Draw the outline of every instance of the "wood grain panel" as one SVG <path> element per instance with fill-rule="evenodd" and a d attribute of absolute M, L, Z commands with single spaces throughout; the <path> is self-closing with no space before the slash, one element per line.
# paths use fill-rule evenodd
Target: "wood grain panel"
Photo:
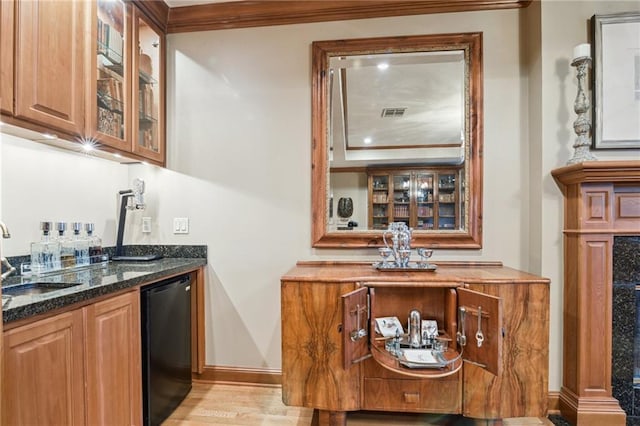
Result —
<path fill-rule="evenodd" d="M 613 227 L 618 230 L 629 230 L 631 234 L 640 235 L 640 186 L 635 187 L 631 187 L 615 188 L 614 195 L 615 200 L 614 203 L 614 222 Z"/>
<path fill-rule="evenodd" d="M 14 0 L 4 0 L 0 2 L 0 112 L 9 114 L 13 114 L 13 103 L 14 93 L 13 91 L 14 77 L 13 71 L 14 63 Z"/>
<path fill-rule="evenodd" d="M 500 298 L 469 290 L 459 287 L 458 292 L 459 309 L 463 307 L 466 311 L 464 328 L 466 333 L 467 344 L 463 348 L 463 359 L 482 365 L 484 369 L 495 375 L 500 375 L 502 367 L 502 334 L 503 330 L 502 307 L 502 302 Z M 479 346 L 477 336 L 478 330 L 482 330 L 484 341 Z M 480 324 L 477 323 L 480 316 Z"/>
<path fill-rule="evenodd" d="M 607 300 L 612 300 L 612 237 L 588 235 L 581 238 L 580 248 L 585 253 L 577 257 L 583 259 L 579 264 L 579 280 L 585 283 L 577 295 L 579 302 L 578 315 L 580 319 L 581 327 L 573 332 L 579 334 L 577 352 L 581 364 L 598 366 L 598 368 L 584 369 L 578 377 L 578 383 L 577 392 L 578 396 L 601 397 L 611 394 L 611 368 L 610 363 L 606 362 L 611 356 L 611 339 L 612 307 L 611 303 L 603 303 Z"/>
<path fill-rule="evenodd" d="M 13 329 L 4 333 L 5 356 L 2 387 L 3 411 L 2 425 L 42 425 L 46 424 L 67 425 L 85 425 L 84 398 L 83 336 L 83 318 L 81 310 L 74 310 L 25 326 Z"/>
<path fill-rule="evenodd" d="M 86 307 L 86 334 L 87 418 L 89 424 L 102 425 L 142 424 L 142 406 L 140 312 L 140 300 L 138 291 L 134 291 Z"/>
<path fill-rule="evenodd" d="M 288 405 L 318 408 L 322 410 L 345 411 L 359 409 L 360 382 L 359 368 L 343 369 L 342 344 L 342 322 L 343 314 L 340 299 L 342 295 L 351 291 L 356 287 L 353 282 L 332 284 L 283 281 L 281 287 L 282 347 L 282 384 L 283 401 Z"/>
<path fill-rule="evenodd" d="M 17 117 L 71 133 L 81 137 L 84 132 L 84 82 L 86 78 L 84 71 L 87 3 L 83 1 L 63 2 L 40 0 L 17 2 L 16 19 L 17 27 L 16 36 L 15 113 Z"/>
<path fill-rule="evenodd" d="M 607 229 L 611 226 L 613 202 L 613 186 L 602 184 L 589 184 L 582 187 L 580 197 L 583 200 L 580 217 L 583 222 L 577 225 L 582 228 L 597 229 Z"/>
<path fill-rule="evenodd" d="M 191 334 L 192 340 L 191 344 L 192 362 L 192 373 L 199 374 L 203 373 L 205 364 L 205 288 L 204 268 L 201 268 L 191 274 L 191 284 L 192 288 L 191 295 Z"/>
<path fill-rule="evenodd" d="M 640 193 L 620 193 L 615 195 L 616 201 L 616 218 L 629 219 L 640 219 Z"/>
<path fill-rule="evenodd" d="M 549 284 L 530 284 L 484 285 L 477 284 L 469 286 L 473 290 L 502 298 L 504 334 L 502 370 L 500 376 L 495 376 L 478 366 L 468 363 L 464 365 L 463 404 L 463 415 L 471 417 L 482 418 L 531 417 L 543 417 L 547 415 L 548 399 L 548 353 L 549 331 L 547 326 L 549 318 Z"/>
<path fill-rule="evenodd" d="M 368 321 L 370 315 L 367 298 L 368 290 L 366 287 L 361 287 L 342 296 L 343 319 L 342 324 L 342 330 L 343 340 L 342 344 L 343 354 L 343 366 L 346 371 L 359 362 L 370 352 L 368 346 L 370 329 Z"/>
<path fill-rule="evenodd" d="M 563 383 L 559 398 L 561 414 L 575 424 L 588 426 L 604 424 L 624 426 L 626 415 L 611 392 L 611 376 L 612 260 L 612 243 L 614 235 L 640 235 L 640 218 L 635 217 L 637 209 L 635 198 L 640 180 L 640 161 L 603 161 L 599 162 L 585 162 L 557 169 L 551 172 L 564 195 L 565 209 L 563 323 Z M 594 223 L 581 219 L 589 196 L 598 191 L 606 195 L 605 220 Z"/>
<path fill-rule="evenodd" d="M 251 27 L 342 20 L 437 13 L 516 8 L 528 6 L 531 0 L 458 0 L 396 1 L 354 1 L 350 0 L 340 1 L 243 1 L 170 8 L 167 28 L 169 33 Z"/>
<path fill-rule="evenodd" d="M 372 410 L 441 413 L 457 414 L 462 412 L 462 384 L 460 380 L 440 380 L 436 379 L 426 380 L 398 380 L 375 378 L 364 378 L 363 393 L 363 409 Z"/>

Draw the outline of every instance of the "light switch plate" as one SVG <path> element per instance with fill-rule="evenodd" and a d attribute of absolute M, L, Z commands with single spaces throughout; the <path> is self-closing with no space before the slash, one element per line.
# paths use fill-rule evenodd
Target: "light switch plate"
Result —
<path fill-rule="evenodd" d="M 142 232 L 145 233 L 151 233 L 151 217 L 142 217 Z"/>
<path fill-rule="evenodd" d="M 176 234 L 188 234 L 189 232 L 189 219 L 187 218 L 174 218 L 173 223 L 173 233 Z"/>

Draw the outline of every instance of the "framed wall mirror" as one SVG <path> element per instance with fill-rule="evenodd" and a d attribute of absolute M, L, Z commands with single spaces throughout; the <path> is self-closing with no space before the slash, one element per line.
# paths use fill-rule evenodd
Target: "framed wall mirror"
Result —
<path fill-rule="evenodd" d="M 383 246 L 383 229 L 391 222 L 404 222 L 414 230 L 412 243 L 414 247 L 477 248 L 482 247 L 482 104 L 482 33 L 462 33 L 323 41 L 312 42 L 312 246 L 318 247 L 350 248 Z"/>

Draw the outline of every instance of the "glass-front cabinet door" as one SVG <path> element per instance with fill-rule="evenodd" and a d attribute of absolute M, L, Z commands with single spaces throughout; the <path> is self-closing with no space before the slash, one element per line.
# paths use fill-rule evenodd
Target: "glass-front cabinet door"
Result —
<path fill-rule="evenodd" d="M 430 173 L 416 172 L 416 188 L 415 192 L 416 196 L 416 212 L 415 229 L 422 230 L 429 230 L 434 229 L 434 173 Z"/>
<path fill-rule="evenodd" d="M 458 192 L 457 187 L 456 173 L 454 171 L 450 172 L 444 172 L 439 174 L 438 185 L 438 229 L 447 230 L 457 229 L 459 225 L 457 219 Z"/>
<path fill-rule="evenodd" d="M 136 12 L 134 22 L 135 39 L 134 60 L 134 104 L 136 108 L 133 139 L 133 151 L 139 155 L 159 161 L 164 160 L 164 104 L 164 35 L 140 14 Z"/>
<path fill-rule="evenodd" d="M 411 226 L 410 222 L 411 212 L 411 195 L 412 191 L 411 178 L 411 172 L 399 173 L 393 174 L 393 190 L 392 194 L 393 198 L 393 222 L 404 222 L 407 226 Z"/>
<path fill-rule="evenodd" d="M 130 41 L 131 28 L 130 21 L 131 6 L 121 0 L 97 0 L 93 5 L 97 19 L 93 20 L 93 33 L 95 37 L 95 67 L 92 67 L 92 88 L 89 92 L 94 98 L 90 114 L 91 132 L 93 138 L 101 144 L 107 145 L 121 150 L 130 150 L 130 80 L 129 66 L 130 58 L 128 45 Z"/>
<path fill-rule="evenodd" d="M 374 173 L 369 175 L 369 198 L 370 202 L 369 211 L 369 227 L 378 230 L 386 230 L 390 221 L 391 223 L 389 205 L 390 199 L 389 195 L 390 185 L 390 178 L 388 173 Z"/>

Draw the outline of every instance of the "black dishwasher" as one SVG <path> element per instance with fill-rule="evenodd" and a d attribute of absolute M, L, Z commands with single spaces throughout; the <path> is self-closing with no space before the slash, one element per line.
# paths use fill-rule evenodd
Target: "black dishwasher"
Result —
<path fill-rule="evenodd" d="M 143 388 L 143 425 L 159 425 L 172 413 L 190 391 L 191 387 L 191 307 L 190 275 L 184 275 L 146 286 L 141 289 L 142 358 Z"/>

